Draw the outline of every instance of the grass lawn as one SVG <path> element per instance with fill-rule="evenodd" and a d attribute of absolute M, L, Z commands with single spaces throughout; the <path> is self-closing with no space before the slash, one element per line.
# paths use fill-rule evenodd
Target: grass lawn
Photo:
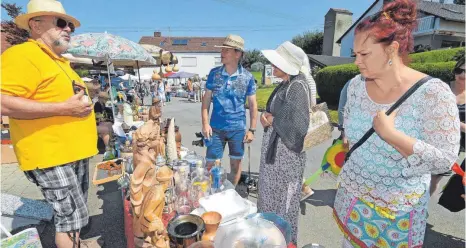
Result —
<path fill-rule="evenodd" d="M 256 79 L 258 83 L 259 85 L 262 81 L 262 72 L 251 72 L 255 79 Z"/>
<path fill-rule="evenodd" d="M 274 89 L 274 87 L 269 87 L 267 88 L 261 88 L 257 89 L 256 94 L 259 112 L 265 110 L 267 102 L 268 99 Z M 337 123 L 338 123 L 338 114 L 337 107 L 329 106 L 329 111 L 331 119 L 332 122 Z"/>

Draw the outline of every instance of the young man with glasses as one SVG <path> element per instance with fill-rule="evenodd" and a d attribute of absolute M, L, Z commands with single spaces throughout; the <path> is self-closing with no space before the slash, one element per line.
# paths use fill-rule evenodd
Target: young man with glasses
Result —
<path fill-rule="evenodd" d="M 86 97 L 87 89 L 77 73 L 73 71 L 68 60 L 60 56 L 68 49 L 71 33 L 81 24 L 74 17 L 67 15 L 60 2 L 52 0 L 31 0 L 27 6 L 28 13 L 17 16 L 15 22 L 19 27 L 29 31 L 31 39 L 24 43 L 7 49 L 2 55 L 1 95 L 1 108 L 2 114 L 10 117 L 11 137 L 20 168 L 25 173 L 27 178 L 40 188 L 46 201 L 54 208 L 54 222 L 56 231 L 55 242 L 58 248 L 85 247 L 99 247 L 96 241 L 80 242 L 79 236 L 81 228 L 87 225 L 89 220 L 89 213 L 87 205 L 87 196 L 89 185 L 89 158 L 97 154 L 97 132 L 94 113 L 92 109 L 92 101 Z"/>
<path fill-rule="evenodd" d="M 210 71 L 206 84 L 206 90 L 202 102 L 202 130 L 205 138 L 210 139 L 212 144 L 208 146 L 206 155 L 207 165 L 209 169 L 213 166 L 214 162 L 222 158 L 226 142 L 228 144 L 229 150 L 231 171 L 229 179 L 235 186 L 238 183 L 241 175 L 241 163 L 244 153 L 244 143 L 250 143 L 254 138 L 254 134 L 256 127 L 257 114 L 256 89 L 254 78 L 250 73 L 239 64 L 244 51 L 244 41 L 240 36 L 234 35 L 229 35 L 226 39 L 221 47 L 221 60 L 224 66 L 216 67 Z M 248 102 L 250 113 L 250 126 L 246 132 L 246 112 L 245 108 L 246 98 Z M 213 105 L 211 120 L 209 121 L 209 112 L 211 101 Z"/>

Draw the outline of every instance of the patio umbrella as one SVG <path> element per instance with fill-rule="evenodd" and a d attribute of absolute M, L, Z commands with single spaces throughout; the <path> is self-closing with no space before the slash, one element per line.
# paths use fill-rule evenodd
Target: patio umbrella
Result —
<path fill-rule="evenodd" d="M 137 65 L 155 65 L 156 61 L 145 49 L 138 44 L 122 37 L 113 35 L 106 32 L 104 33 L 88 33 L 77 35 L 72 37 L 71 47 L 67 52 L 76 57 L 85 57 L 95 59 L 104 60 L 109 68 L 113 64 L 121 66 L 130 65 L 128 66 L 134 65 L 134 61 L 136 61 Z M 111 94 L 112 105 L 113 104 L 114 98 L 113 94 Z M 110 73 L 107 74 L 110 80 Z M 115 116 L 113 107 L 112 111 Z"/>

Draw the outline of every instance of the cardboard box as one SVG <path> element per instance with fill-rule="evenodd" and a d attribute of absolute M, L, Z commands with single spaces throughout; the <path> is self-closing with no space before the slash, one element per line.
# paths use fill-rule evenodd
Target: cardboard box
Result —
<path fill-rule="evenodd" d="M 1 145 L 1 164 L 6 164 L 17 163 L 17 161 L 15 153 L 12 145 Z"/>

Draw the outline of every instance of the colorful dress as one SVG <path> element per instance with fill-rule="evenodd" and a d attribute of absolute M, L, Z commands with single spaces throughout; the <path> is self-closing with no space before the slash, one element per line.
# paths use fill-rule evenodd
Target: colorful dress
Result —
<path fill-rule="evenodd" d="M 415 139 L 414 153 L 405 159 L 395 148 L 382 140 L 375 132 L 362 146 L 355 150 L 343 168 L 338 180 L 339 184 L 334 205 L 334 216 L 339 226 L 354 247 L 392 247 L 401 248 L 422 247 L 425 233 L 431 173 L 442 173 L 449 170 L 457 158 L 459 148 L 460 128 L 456 99 L 447 84 L 438 79 L 430 79 L 399 107 L 395 121 L 395 128 Z M 393 104 L 379 104 L 372 101 L 367 93 L 365 81 L 358 74 L 348 86 L 348 101 L 345 107 L 345 132 L 352 147 L 372 126 L 372 121 L 378 110 L 387 110 Z"/>

